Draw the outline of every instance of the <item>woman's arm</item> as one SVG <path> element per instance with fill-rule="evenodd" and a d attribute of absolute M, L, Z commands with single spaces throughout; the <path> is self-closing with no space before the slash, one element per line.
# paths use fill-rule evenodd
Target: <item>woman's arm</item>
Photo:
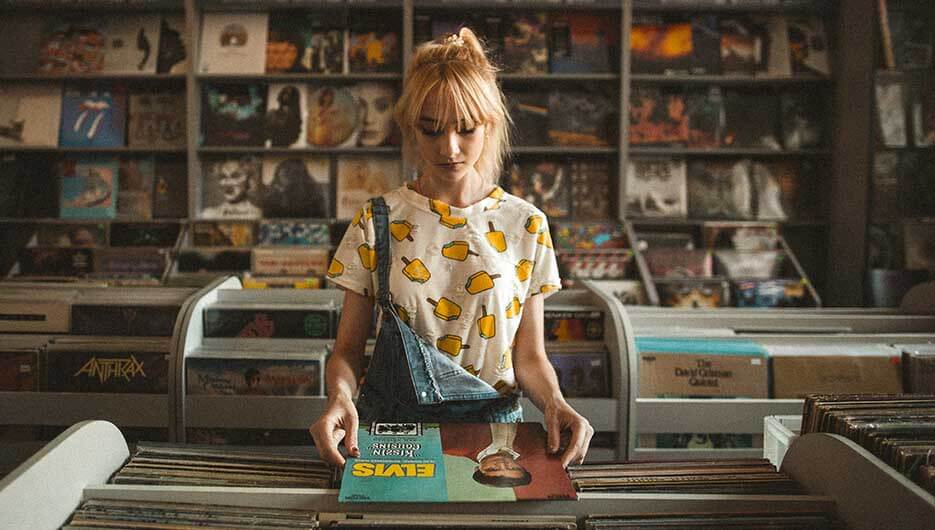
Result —
<path fill-rule="evenodd" d="M 594 430 L 586 419 L 575 411 L 566 401 L 562 395 L 552 366 L 547 357 L 544 345 L 544 304 L 542 295 L 536 295 L 527 299 L 524 306 L 521 322 L 516 334 L 513 356 L 513 364 L 518 384 L 522 390 L 544 414 L 548 439 L 549 451 L 556 452 L 559 448 L 561 431 L 571 430 L 569 443 L 562 457 L 563 466 L 567 466 L 571 463 L 581 463 L 585 458 Z"/>
<path fill-rule="evenodd" d="M 338 450 L 338 445 L 342 439 L 349 455 L 359 456 L 357 444 L 358 415 L 353 400 L 363 366 L 365 348 L 374 305 L 373 299 L 346 289 L 341 317 L 333 351 L 329 358 L 326 368 L 327 407 L 325 411 L 309 429 L 320 455 L 324 460 L 343 467 L 345 460 Z"/>

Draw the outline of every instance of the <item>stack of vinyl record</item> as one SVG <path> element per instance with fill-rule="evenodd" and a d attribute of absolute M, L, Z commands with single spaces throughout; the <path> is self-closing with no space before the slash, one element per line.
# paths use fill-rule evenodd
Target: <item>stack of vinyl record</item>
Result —
<path fill-rule="evenodd" d="M 210 529 L 214 528 L 226 530 L 267 528 L 300 529 L 318 528 L 317 512 L 304 510 L 229 506 L 224 505 L 175 503 L 153 501 L 89 499 L 83 502 L 62 528 L 68 530 L 95 528 L 148 529 L 159 528 L 189 528 Z"/>
<path fill-rule="evenodd" d="M 931 455 L 935 453 L 935 395 L 909 394 L 852 394 L 834 395 L 814 394 L 806 397 L 801 433 L 822 432 L 838 434 L 851 439 L 935 495 L 935 469 Z"/>
<path fill-rule="evenodd" d="M 574 530 L 578 528 L 575 516 L 543 515 L 507 515 L 441 514 L 425 514 L 403 513 L 386 514 L 372 513 L 321 513 L 319 520 L 322 528 L 390 528 L 398 530 L 411 529 L 464 529 L 506 530 L 515 529 L 555 530 Z"/>
<path fill-rule="evenodd" d="M 303 488 L 332 488 L 334 483 L 334 469 L 321 460 L 290 454 L 275 453 L 267 451 L 255 451 L 208 448 L 204 447 L 163 444 L 158 445 L 140 444 L 127 463 L 115 473 L 111 481 L 115 484 L 179 485 L 238 487 Z"/>
<path fill-rule="evenodd" d="M 712 513 L 662 514 L 655 513 L 633 514 L 591 515 L 584 520 L 584 530 L 625 529 L 664 528 L 730 528 L 734 530 L 758 530 L 764 528 L 776 529 L 813 530 L 840 528 L 829 515 L 821 513 L 798 512 L 778 513 Z"/>
<path fill-rule="evenodd" d="M 797 494 L 803 492 L 798 484 L 785 474 L 778 471 L 767 459 L 728 459 L 715 461 L 691 460 L 656 462 L 631 462 L 577 465 L 568 467 L 569 475 L 576 489 L 581 492 L 675 493 L 733 494 Z"/>

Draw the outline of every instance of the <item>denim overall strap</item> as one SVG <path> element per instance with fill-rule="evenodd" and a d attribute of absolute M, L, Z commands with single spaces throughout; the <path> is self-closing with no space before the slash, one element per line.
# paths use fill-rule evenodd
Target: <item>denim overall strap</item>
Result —
<path fill-rule="evenodd" d="M 377 293 L 377 301 L 383 309 L 391 309 L 391 301 L 389 287 L 390 258 L 388 207 L 382 197 L 376 197 L 370 200 L 373 215 L 372 219 L 375 232 L 375 249 L 378 262 L 377 267 L 378 280 Z"/>

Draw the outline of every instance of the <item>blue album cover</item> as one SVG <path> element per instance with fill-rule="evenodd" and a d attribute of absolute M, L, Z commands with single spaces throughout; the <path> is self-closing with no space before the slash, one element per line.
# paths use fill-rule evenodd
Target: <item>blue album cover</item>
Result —
<path fill-rule="evenodd" d="M 121 147 L 126 145 L 125 135 L 127 112 L 127 97 L 125 89 L 121 86 L 84 88 L 86 87 L 66 86 L 63 94 L 59 143 L 59 147 Z"/>

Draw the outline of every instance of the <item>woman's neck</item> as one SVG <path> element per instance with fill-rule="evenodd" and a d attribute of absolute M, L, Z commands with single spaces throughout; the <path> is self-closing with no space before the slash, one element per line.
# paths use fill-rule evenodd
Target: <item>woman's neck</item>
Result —
<path fill-rule="evenodd" d="M 491 192 L 492 186 L 484 182 L 479 174 L 468 175 L 456 182 L 440 182 L 421 173 L 414 184 L 415 191 L 428 198 L 435 199 L 455 207 L 464 208 L 472 205 L 482 200 Z"/>

